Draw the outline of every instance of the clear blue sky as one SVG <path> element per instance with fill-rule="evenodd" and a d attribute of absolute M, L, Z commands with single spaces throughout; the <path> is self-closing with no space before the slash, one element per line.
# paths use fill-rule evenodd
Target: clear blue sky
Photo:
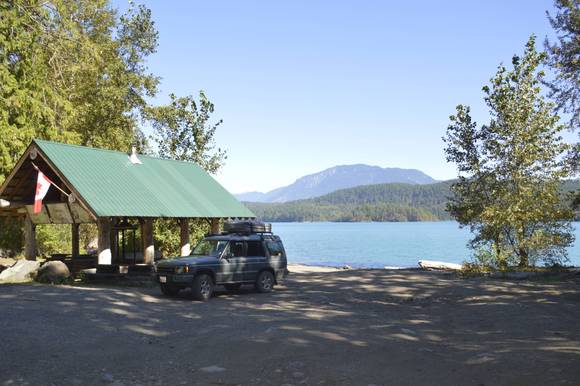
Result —
<path fill-rule="evenodd" d="M 335 165 L 361 163 L 390 167 L 417 168 L 437 179 L 448 179 L 456 176 L 454 167 L 445 163 L 442 139 L 450 116 L 458 103 L 470 104 L 479 123 L 487 119 L 481 88 L 495 72 L 499 62 L 509 63 L 513 54 L 521 53 L 529 35 L 536 33 L 540 45 L 551 30 L 544 11 L 554 8 L 551 0 L 469 1 L 172 1 L 142 1 L 151 10 L 160 35 L 158 52 L 149 59 L 149 70 L 162 77 L 160 97 L 154 102 L 165 103 L 170 92 L 180 95 L 195 94 L 202 88 L 216 105 L 215 118 L 225 120 L 217 135 L 218 145 L 228 150 L 228 161 L 216 178 L 234 193 L 254 190 L 265 191 L 291 183 L 297 178 Z M 113 3 L 124 10 L 127 1 L 117 0 Z"/>

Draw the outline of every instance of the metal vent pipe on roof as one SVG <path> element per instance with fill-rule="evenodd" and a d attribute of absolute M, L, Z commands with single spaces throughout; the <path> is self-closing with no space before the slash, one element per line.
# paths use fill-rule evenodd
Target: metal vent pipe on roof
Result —
<path fill-rule="evenodd" d="M 131 153 L 128 158 L 129 158 L 129 161 L 133 164 L 142 164 L 137 155 L 137 153 L 136 146 L 133 145 L 131 149 Z"/>

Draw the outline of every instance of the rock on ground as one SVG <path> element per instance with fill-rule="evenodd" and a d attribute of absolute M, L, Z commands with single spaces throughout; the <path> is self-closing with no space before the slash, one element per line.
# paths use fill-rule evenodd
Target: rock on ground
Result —
<path fill-rule="evenodd" d="M 40 262 L 36 261 L 22 260 L 18 260 L 15 264 L 8 268 L 0 272 L 0 283 L 19 283 L 32 281 L 36 276 L 38 270 L 40 266 Z"/>
<path fill-rule="evenodd" d="M 51 261 L 43 264 L 38 271 L 36 279 L 37 281 L 47 283 L 61 283 L 68 279 L 71 275 L 67 265 L 60 261 Z"/>

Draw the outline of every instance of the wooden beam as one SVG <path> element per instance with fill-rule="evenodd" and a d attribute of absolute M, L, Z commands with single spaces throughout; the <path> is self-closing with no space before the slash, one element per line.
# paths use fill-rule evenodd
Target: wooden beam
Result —
<path fill-rule="evenodd" d="M 191 249 L 189 229 L 189 219 L 185 218 L 179 219 L 180 229 L 180 256 L 189 256 L 191 253 Z"/>
<path fill-rule="evenodd" d="M 112 262 L 112 257 L 110 241 L 111 227 L 111 222 L 109 218 L 100 218 L 97 220 L 98 230 L 98 264 L 103 265 L 110 265 Z"/>
<path fill-rule="evenodd" d="M 141 224 L 141 228 L 143 248 L 143 252 L 144 264 L 152 265 L 154 264 L 155 250 L 154 246 L 153 229 L 153 219 L 149 218 L 144 218 Z"/>
<path fill-rule="evenodd" d="M 212 218 L 211 221 L 211 232 L 212 234 L 216 234 L 220 233 L 220 219 L 218 218 Z"/>
<path fill-rule="evenodd" d="M 71 235 L 72 245 L 71 249 L 72 253 L 72 258 L 75 259 L 79 257 L 80 252 L 80 242 L 79 225 L 78 223 L 74 223 L 72 224 L 71 225 Z"/>
<path fill-rule="evenodd" d="M 112 259 L 112 263 L 119 264 L 120 262 L 121 257 L 119 255 L 118 234 L 118 230 L 116 229 L 115 228 L 118 222 L 118 218 L 112 218 L 111 221 L 111 225 L 112 229 L 110 233 L 110 243 Z"/>
<path fill-rule="evenodd" d="M 36 260 L 36 225 L 32 221 L 30 216 L 26 216 L 24 223 L 24 252 L 26 260 Z"/>

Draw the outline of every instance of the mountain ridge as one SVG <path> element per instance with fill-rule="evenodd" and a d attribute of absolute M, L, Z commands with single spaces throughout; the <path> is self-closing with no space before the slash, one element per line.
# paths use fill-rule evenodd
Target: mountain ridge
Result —
<path fill-rule="evenodd" d="M 251 192 L 235 194 L 238 199 L 247 202 L 286 202 L 317 197 L 339 190 L 360 186 L 387 183 L 406 183 L 414 185 L 420 185 L 436 183 L 437 181 L 420 170 L 399 168 L 385 168 L 363 164 L 355 164 L 351 165 L 338 165 L 313 174 L 306 175 L 297 179 L 291 184 L 283 187 L 277 188 L 265 193 L 259 192 Z"/>

